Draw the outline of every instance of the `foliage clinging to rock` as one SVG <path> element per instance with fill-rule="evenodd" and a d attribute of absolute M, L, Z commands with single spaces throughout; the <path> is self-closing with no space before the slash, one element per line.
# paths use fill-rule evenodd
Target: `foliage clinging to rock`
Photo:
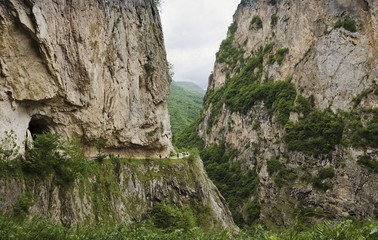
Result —
<path fill-rule="evenodd" d="M 348 17 L 343 18 L 338 20 L 335 24 L 334 27 L 337 28 L 343 28 L 351 32 L 355 32 L 357 31 L 356 22 L 355 20 L 348 16 Z"/>
<path fill-rule="evenodd" d="M 301 151 L 310 154 L 324 154 L 328 153 L 335 148 L 335 145 L 340 144 L 343 132 L 344 125 L 342 121 L 334 114 L 332 112 L 315 110 L 309 114 L 306 118 L 300 119 L 298 123 L 289 122 L 285 125 L 286 133 L 284 138 L 288 146 L 289 150 Z"/>

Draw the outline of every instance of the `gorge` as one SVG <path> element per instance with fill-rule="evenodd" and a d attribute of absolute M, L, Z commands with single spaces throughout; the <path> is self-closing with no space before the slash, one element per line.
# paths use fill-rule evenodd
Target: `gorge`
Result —
<path fill-rule="evenodd" d="M 355 233 L 370 239 L 377 239 L 378 197 L 378 63 L 377 52 L 378 4 L 373 0 L 241 0 L 225 40 L 221 43 L 205 97 L 200 118 L 182 131 L 176 133 L 173 146 L 167 102 L 171 84 L 157 0 L 109 0 L 83 1 L 5 0 L 0 3 L 0 233 L 3 228 L 3 216 L 24 221 L 41 217 L 67 229 L 115 225 L 130 222 L 138 225 L 125 225 L 127 229 L 162 231 L 174 239 L 180 233 L 200 240 L 200 235 L 220 239 L 251 239 L 261 233 L 266 239 L 280 239 L 278 233 L 262 233 L 266 229 L 294 227 L 294 231 L 310 226 L 316 226 L 331 232 L 341 226 L 360 228 Z M 320 230 L 297 239 L 331 239 L 317 236 Z M 314 225 L 320 220 L 330 220 L 332 224 Z M 180 151 L 189 151 L 191 156 L 180 158 Z M 364 228 L 349 219 L 359 222 L 370 220 Z M 238 228 L 251 228 L 251 232 L 244 233 Z M 148 239 L 160 239 L 152 234 Z"/>

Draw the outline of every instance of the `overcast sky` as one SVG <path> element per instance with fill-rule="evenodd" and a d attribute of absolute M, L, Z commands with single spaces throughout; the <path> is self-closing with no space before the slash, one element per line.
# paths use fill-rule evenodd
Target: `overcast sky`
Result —
<path fill-rule="evenodd" d="M 208 77 L 213 69 L 215 58 L 215 54 L 218 50 L 221 42 L 226 36 L 228 26 L 232 23 L 232 16 L 241 0 L 163 0 L 161 6 L 161 16 L 166 47 L 169 62 L 174 65 L 174 81 L 189 81 L 195 83 L 203 88 L 207 88 Z"/>

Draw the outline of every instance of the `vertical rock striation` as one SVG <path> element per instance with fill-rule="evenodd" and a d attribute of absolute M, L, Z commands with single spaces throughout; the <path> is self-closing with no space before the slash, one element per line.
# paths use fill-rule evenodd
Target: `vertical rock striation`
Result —
<path fill-rule="evenodd" d="M 335 219 L 343 217 L 376 218 L 378 213 L 377 174 L 378 140 L 376 126 L 378 122 L 378 81 L 377 16 L 378 6 L 375 1 L 363 0 L 305 1 L 285 0 L 280 1 L 242 0 L 234 16 L 234 22 L 229 29 L 227 40 L 223 41 L 210 80 L 203 113 L 204 119 L 199 127 L 199 133 L 207 146 L 224 142 L 228 146 L 238 150 L 238 156 L 232 160 L 240 162 L 245 168 L 259 173 L 259 188 L 256 196 L 261 207 L 259 219 L 268 224 L 290 224 L 300 217 L 323 217 Z M 245 217 L 245 210 L 241 203 L 240 210 Z"/>
<path fill-rule="evenodd" d="M 169 118 L 166 103 L 170 83 L 159 13 L 153 1 L 147 0 L 140 1 L 128 0 L 73 1 L 7 0 L 0 3 L 0 137 L 7 131 L 14 130 L 21 145 L 24 140 L 28 128 L 32 134 L 44 131 L 55 132 L 67 138 L 77 136 L 87 148 L 87 155 L 94 155 L 93 143 L 100 138 L 107 139 L 107 152 L 125 155 L 141 156 L 161 154 L 168 155 L 172 148 Z"/>
<path fill-rule="evenodd" d="M 128 160 L 116 163 L 105 162 L 99 166 L 95 163 L 88 165 L 92 171 L 88 171 L 87 176 L 79 176 L 70 184 L 58 180 L 57 176 L 51 175 L 46 178 L 37 177 L 30 175 L 23 175 L 16 178 L 7 176 L 0 176 L 0 212 L 3 214 L 24 216 L 21 214 L 28 214 L 32 216 L 38 215 L 48 218 L 57 223 L 67 226 L 110 225 L 124 221 L 141 222 L 150 217 L 154 207 L 161 202 L 165 202 L 179 206 L 189 206 L 199 219 L 198 224 L 209 227 L 224 228 L 235 228 L 231 214 L 226 206 L 223 198 L 215 186 L 208 178 L 200 159 L 190 161 L 184 160 L 162 160 L 158 161 L 134 160 Z"/>

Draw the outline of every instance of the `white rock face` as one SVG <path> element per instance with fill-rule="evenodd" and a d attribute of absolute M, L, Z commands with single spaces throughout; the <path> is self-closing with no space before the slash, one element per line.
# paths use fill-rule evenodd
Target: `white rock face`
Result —
<path fill-rule="evenodd" d="M 281 64 L 270 64 L 264 59 L 261 77 L 258 81 L 290 79 L 298 94 L 308 98 L 312 96 L 316 109 L 330 109 L 335 113 L 340 110 L 349 111 L 355 107 L 353 99 L 360 95 L 364 95 L 358 108 L 378 108 L 378 57 L 378 2 L 371 0 L 337 0 L 333 1 L 291 0 L 274 1 L 248 0 L 240 4 L 234 16 L 237 29 L 234 35 L 233 47 L 244 51 L 244 60 L 272 42 L 274 51 L 280 48 L 287 48 L 288 52 Z M 330 213 L 331 217 L 355 216 L 359 218 L 378 217 L 377 174 L 371 172 L 357 163 L 360 156 L 367 155 L 373 159 L 378 159 L 378 149 L 365 149 L 365 152 L 339 145 L 329 154 L 318 156 L 288 150 L 284 139 L 285 127 L 277 123 L 274 115 L 269 114 L 263 102 L 258 102 L 251 107 L 248 113 L 242 114 L 231 110 L 227 105 L 223 105 L 216 117 L 211 115 L 214 103 L 206 105 L 203 112 L 204 118 L 199 127 L 199 133 L 207 146 L 222 142 L 238 151 L 238 156 L 233 160 L 241 163 L 244 169 L 259 172 L 260 185 L 257 196 L 262 209 L 260 219 L 266 223 L 291 224 L 295 216 L 294 209 L 303 207 Z M 336 170 L 336 177 L 332 181 L 333 189 L 322 193 L 313 188 L 312 184 L 297 179 L 287 186 L 281 187 L 275 184 L 275 178 L 267 172 L 267 160 L 277 158 L 289 170 L 295 171 L 301 176 L 304 172 L 315 176 L 322 167 L 331 166 Z M 216 62 L 209 84 L 210 93 L 222 89 L 230 78 L 238 74 L 238 66 L 230 72 L 226 63 Z M 343 28 L 334 28 L 335 22 L 348 15 L 356 21 L 357 32 L 351 32 Z M 254 16 L 260 16 L 262 23 L 262 28 L 251 27 L 251 21 Z M 301 116 L 294 112 L 290 114 L 290 120 L 296 122 Z M 273 18 L 277 20 L 276 24 L 272 24 Z"/>
<path fill-rule="evenodd" d="M 0 2 L 0 106 L 0 137 L 8 130 L 15 130 L 20 144 L 24 139 L 28 128 L 35 132 L 45 130 L 57 133 L 67 138 L 78 137 L 87 148 L 87 155 L 94 155 L 93 143 L 101 137 L 107 140 L 109 153 L 138 156 L 155 155 L 159 154 L 168 155 L 172 149 L 169 118 L 166 103 L 170 83 L 159 15 L 157 9 L 151 1 L 123 1 L 119 0 L 90 2 L 84 1 L 61 1 L 57 2 L 40 0 L 31 1 L 12 0 Z"/>

